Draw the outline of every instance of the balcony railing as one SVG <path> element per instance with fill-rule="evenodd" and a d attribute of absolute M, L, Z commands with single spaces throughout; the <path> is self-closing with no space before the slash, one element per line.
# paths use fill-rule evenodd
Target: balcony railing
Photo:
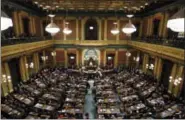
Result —
<path fill-rule="evenodd" d="M 172 39 L 169 38 L 165 39 L 167 38 L 162 38 L 148 37 L 144 37 L 140 38 L 133 38 L 132 40 L 134 41 L 143 42 L 155 44 L 167 46 L 173 47 L 180 48 L 184 49 L 185 47 L 185 39 L 184 38 L 180 38 Z"/>
<path fill-rule="evenodd" d="M 46 40 L 50 40 L 52 38 L 50 37 L 26 37 L 22 38 L 11 38 L 1 39 L 1 46 L 13 45 L 17 44 L 28 43 L 42 41 Z"/>

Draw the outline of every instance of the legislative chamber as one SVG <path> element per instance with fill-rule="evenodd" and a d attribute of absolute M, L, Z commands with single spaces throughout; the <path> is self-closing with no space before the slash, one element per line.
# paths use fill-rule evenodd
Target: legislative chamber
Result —
<path fill-rule="evenodd" d="M 185 23 L 185 0 L 1 0 L 1 115 L 1 119 L 101 119 L 185 119 L 185 56 L 184 21 Z"/>

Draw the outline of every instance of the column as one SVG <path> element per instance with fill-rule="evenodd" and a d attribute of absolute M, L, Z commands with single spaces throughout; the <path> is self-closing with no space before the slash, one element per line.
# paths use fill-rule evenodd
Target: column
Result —
<path fill-rule="evenodd" d="M 115 53 L 115 59 L 114 64 L 114 68 L 117 68 L 118 64 L 118 50 L 116 48 Z"/>
<path fill-rule="evenodd" d="M 172 77 L 172 81 L 170 82 L 169 83 L 168 92 L 171 93 L 172 93 L 173 87 L 175 85 L 173 85 L 175 77 L 176 77 L 177 68 L 177 64 L 174 64 L 172 68 L 171 75 L 169 77 L 171 76 Z"/>
<path fill-rule="evenodd" d="M 101 33 L 102 35 L 102 22 L 101 18 L 98 19 L 99 27 L 99 31 L 98 29 L 99 34 L 98 34 L 99 36 L 99 40 L 102 40 L 101 35 L 102 37 Z"/>
<path fill-rule="evenodd" d="M 147 73 L 146 63 L 147 65 L 149 61 L 149 56 L 146 54 L 144 54 L 143 67 L 143 72 L 146 73 Z"/>
<path fill-rule="evenodd" d="M 35 18 L 33 17 L 32 16 L 32 20 L 33 24 L 32 22 L 33 28 L 33 34 L 37 33 L 36 32 L 36 31 Z"/>
<path fill-rule="evenodd" d="M 1 67 L 1 75 L 2 73 L 1 78 L 1 82 L 2 92 L 1 92 L 3 96 L 7 96 L 8 94 L 8 86 L 7 82 L 8 84 L 7 77 L 4 67 L 4 64 L 2 64 Z"/>
<path fill-rule="evenodd" d="M 107 58 L 106 57 L 106 49 L 104 49 L 104 66 L 106 66 L 106 62 Z"/>
<path fill-rule="evenodd" d="M 30 19 L 29 24 L 29 29 L 31 30 L 29 30 L 32 35 L 34 33 L 33 28 L 33 21 L 32 16 L 29 16 L 29 21 Z"/>
<path fill-rule="evenodd" d="M 159 58 L 155 57 L 154 69 L 153 73 L 155 78 L 157 75 L 157 71 L 158 63 L 158 59 Z"/>
<path fill-rule="evenodd" d="M 120 20 L 118 18 L 117 23 L 117 27 L 120 31 Z M 116 41 L 118 44 L 119 40 L 119 35 L 121 34 L 117 34 L 116 37 Z"/>
<path fill-rule="evenodd" d="M 69 67 L 68 66 L 68 60 L 67 49 L 64 50 L 65 62 L 65 68 Z"/>
<path fill-rule="evenodd" d="M 66 40 L 66 34 L 63 34 L 63 39 Z M 65 27 L 65 24 L 66 20 L 63 20 L 63 27 Z"/>
<path fill-rule="evenodd" d="M 40 31 L 41 29 L 41 36 L 44 36 L 43 25 L 43 21 L 41 17 L 40 21 L 40 25 L 41 27 Z"/>
<path fill-rule="evenodd" d="M 79 50 L 77 48 L 76 53 L 76 64 L 78 68 L 79 66 Z"/>
<path fill-rule="evenodd" d="M 157 67 L 156 74 L 156 78 L 158 81 L 159 83 L 161 79 L 161 75 L 163 66 L 163 60 L 160 58 L 158 58 Z M 154 67 L 155 67 L 155 66 L 154 65 Z"/>
<path fill-rule="evenodd" d="M 20 35 L 21 34 L 24 32 L 23 29 L 22 17 L 20 13 L 19 11 L 18 15 L 19 21 L 18 19 L 19 23 L 18 25 L 21 25 L 19 26 L 20 30 L 19 28 L 20 31 Z"/>
<path fill-rule="evenodd" d="M 26 67 L 25 68 L 26 82 L 29 78 L 29 71 L 28 67 Z M 23 58 L 25 65 L 25 67 L 27 63 L 28 65 L 27 59 L 26 55 L 25 57 L 24 55 Z"/>
<path fill-rule="evenodd" d="M 34 53 L 33 56 L 34 69 L 34 71 L 36 74 L 39 70 L 38 62 L 39 62 L 37 55 L 38 57 L 38 53 Z"/>
<path fill-rule="evenodd" d="M 174 96 L 178 97 L 180 94 L 180 89 L 183 83 L 183 79 L 184 81 L 183 77 L 184 71 L 183 73 L 184 67 L 185 66 L 181 65 L 179 66 L 178 67 L 176 77 L 176 79 L 181 78 L 182 78 L 182 79 L 178 85 L 174 87 L 173 92 Z"/>
<path fill-rule="evenodd" d="M 22 55 L 19 60 L 19 65 L 21 77 L 22 81 L 26 81 L 27 80 L 26 73 L 27 72 L 25 72 L 27 68 L 26 67 L 26 63 L 24 63 L 24 57 Z"/>
<path fill-rule="evenodd" d="M 13 22 L 14 26 L 15 35 L 18 36 L 20 35 L 19 25 L 19 21 L 18 18 L 19 20 L 18 16 L 18 12 L 16 11 L 14 12 L 13 13 L 13 20 L 14 24 Z"/>
<path fill-rule="evenodd" d="M 141 20 L 140 23 L 139 33 L 139 37 L 142 37 L 143 23 L 143 20 Z"/>
<path fill-rule="evenodd" d="M 163 28 L 162 37 L 165 37 L 163 38 L 167 37 L 167 22 L 169 18 L 169 16 L 168 12 L 163 13 L 165 14 L 164 17 L 164 21 Z"/>
<path fill-rule="evenodd" d="M 164 25 L 164 21 L 165 23 L 164 18 L 165 14 L 163 12 L 162 15 L 159 27 L 159 31 L 158 35 L 161 36 L 162 36 Z"/>
<path fill-rule="evenodd" d="M 126 55 L 126 67 L 129 67 L 129 56 Z"/>
<path fill-rule="evenodd" d="M 107 40 L 107 19 L 105 17 L 104 24 L 104 40 Z"/>
<path fill-rule="evenodd" d="M 76 40 L 79 40 L 79 21 L 77 17 L 76 20 Z"/>
<path fill-rule="evenodd" d="M 82 17 L 81 22 L 81 39 L 83 42 L 84 38 L 84 19 Z"/>
<path fill-rule="evenodd" d="M 140 57 L 140 52 L 138 50 L 136 60 L 136 68 L 139 68 L 139 62 L 140 60 L 139 55 Z M 138 62 L 137 60 L 138 58 Z"/>
<path fill-rule="evenodd" d="M 4 62 L 5 73 L 6 71 L 7 80 L 8 84 L 7 82 L 9 93 L 13 92 L 12 78 L 11 77 L 9 66 L 7 62 L 5 64 Z"/>

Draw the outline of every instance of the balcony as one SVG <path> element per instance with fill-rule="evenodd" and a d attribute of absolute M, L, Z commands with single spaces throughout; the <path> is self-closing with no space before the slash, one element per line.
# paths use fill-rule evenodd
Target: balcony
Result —
<path fill-rule="evenodd" d="M 17 37 L 14 37 L 10 38 L 1 38 L 1 46 L 6 46 L 18 44 L 30 43 L 35 42 L 43 41 L 47 40 L 51 40 L 51 37 L 19 37 L 15 38 Z"/>
<path fill-rule="evenodd" d="M 166 46 L 178 48 L 183 49 L 185 48 L 184 44 L 185 46 L 185 39 L 183 38 L 167 38 L 153 37 L 143 37 L 141 38 L 135 38 L 131 40 L 135 41 L 142 42 L 153 44 Z"/>

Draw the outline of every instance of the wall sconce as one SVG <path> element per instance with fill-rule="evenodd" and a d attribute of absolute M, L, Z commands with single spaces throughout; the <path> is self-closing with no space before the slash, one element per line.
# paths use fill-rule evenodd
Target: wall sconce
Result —
<path fill-rule="evenodd" d="M 170 76 L 169 79 L 170 84 L 172 81 L 175 86 L 176 86 L 180 84 L 182 80 L 182 78 L 180 77 L 178 77 L 175 79 L 174 80 L 172 76 Z"/>
<path fill-rule="evenodd" d="M 109 55 L 108 60 L 111 60 L 113 58 L 110 56 Z"/>
<path fill-rule="evenodd" d="M 70 59 L 75 59 L 75 57 L 74 56 L 70 56 Z"/>
<path fill-rule="evenodd" d="M 146 64 L 146 68 L 152 70 L 154 69 L 154 65 L 152 64 L 148 65 L 150 64 Z"/>
<path fill-rule="evenodd" d="M 3 82 L 6 83 L 6 75 L 4 74 L 3 76 L 2 74 Z"/>
<path fill-rule="evenodd" d="M 34 68 L 34 63 L 32 61 L 30 64 L 26 63 L 25 66 L 26 64 L 26 68 Z"/>
<path fill-rule="evenodd" d="M 56 51 L 52 51 L 54 52 L 51 52 L 51 54 L 54 58 L 56 55 Z"/>
<path fill-rule="evenodd" d="M 133 57 L 133 60 L 137 62 L 139 62 L 140 58 L 138 57 Z"/>
<path fill-rule="evenodd" d="M 43 56 L 40 58 L 44 61 L 48 60 L 48 56 Z"/>
<path fill-rule="evenodd" d="M 131 55 L 131 54 L 128 50 L 126 53 L 127 58 L 128 57 L 132 56 Z"/>
<path fill-rule="evenodd" d="M 7 76 L 8 82 L 11 82 L 11 76 Z"/>
<path fill-rule="evenodd" d="M 34 63 L 32 61 L 30 64 L 30 68 L 34 68 Z"/>

